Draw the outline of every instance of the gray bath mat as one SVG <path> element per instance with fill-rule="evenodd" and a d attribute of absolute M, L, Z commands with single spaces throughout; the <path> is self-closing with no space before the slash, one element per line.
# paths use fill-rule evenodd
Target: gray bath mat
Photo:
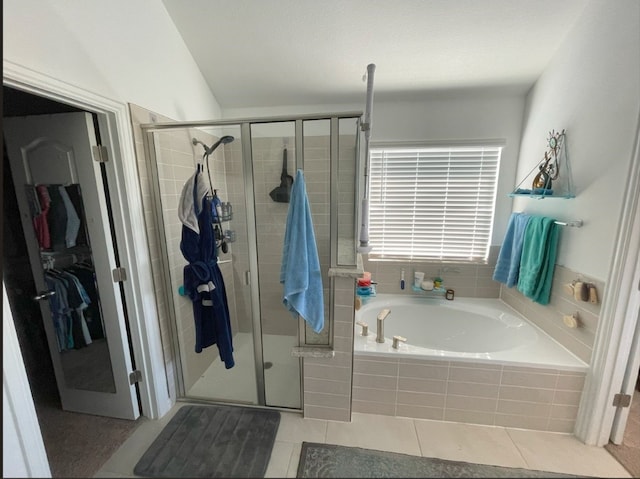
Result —
<path fill-rule="evenodd" d="M 280 413 L 276 411 L 230 406 L 184 406 L 174 416 L 135 466 L 134 473 L 139 476 L 154 477 L 190 478 L 203 477 L 213 478 L 222 477 L 264 477 L 271 454 L 280 419 Z"/>
<path fill-rule="evenodd" d="M 297 476 L 299 478 L 407 478 L 411 477 L 430 478 L 456 478 L 460 477 L 481 478 L 523 478 L 528 477 L 551 478 L 569 478 L 578 476 L 523 469 L 469 463 L 358 448 L 335 445 L 303 442 Z"/>

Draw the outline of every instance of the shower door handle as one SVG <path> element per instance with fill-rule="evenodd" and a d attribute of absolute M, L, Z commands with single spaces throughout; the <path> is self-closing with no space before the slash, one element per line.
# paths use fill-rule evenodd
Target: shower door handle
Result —
<path fill-rule="evenodd" d="M 244 282 L 246 286 L 249 286 L 251 283 L 250 275 L 250 271 L 246 270 L 244 275 L 245 277 L 245 281 Z"/>
<path fill-rule="evenodd" d="M 44 291 L 40 292 L 35 296 L 33 298 L 34 301 L 39 301 L 47 299 L 52 296 L 56 294 L 55 291 Z"/>

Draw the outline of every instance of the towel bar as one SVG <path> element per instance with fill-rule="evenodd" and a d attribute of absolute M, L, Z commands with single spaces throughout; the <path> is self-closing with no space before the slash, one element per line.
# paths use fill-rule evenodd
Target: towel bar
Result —
<path fill-rule="evenodd" d="M 574 221 L 566 222 L 558 221 L 554 221 L 554 223 L 558 225 L 565 226 L 575 227 L 579 228 L 583 226 L 583 220 L 576 220 Z"/>

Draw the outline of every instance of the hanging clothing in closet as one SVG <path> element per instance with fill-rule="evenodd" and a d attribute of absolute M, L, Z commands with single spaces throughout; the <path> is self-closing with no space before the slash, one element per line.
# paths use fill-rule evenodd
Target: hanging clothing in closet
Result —
<path fill-rule="evenodd" d="M 51 239 L 51 247 L 53 251 L 63 251 L 66 247 L 66 242 L 65 237 L 66 233 L 67 213 L 63 200 L 57 185 L 48 185 L 47 190 L 51 201 L 47 220 L 49 228 L 49 232 Z"/>
<path fill-rule="evenodd" d="M 46 272 L 45 279 L 50 290 L 55 291 L 55 295 L 50 298 L 50 303 L 53 323 L 56 334 L 59 351 L 82 348 L 92 344 L 93 340 L 104 337 L 100 318 L 89 318 L 89 323 L 97 323 L 99 330 L 94 326 L 95 334 L 92 335 L 85 316 L 85 311 L 89 309 L 92 301 L 82 281 L 74 274 L 67 270 L 51 270 Z"/>
<path fill-rule="evenodd" d="M 26 185 L 27 198 L 38 242 L 41 250 L 48 251 L 61 251 L 75 246 L 88 244 L 85 228 L 83 227 L 84 219 L 80 189 L 78 183 L 66 186 L 58 185 Z"/>
<path fill-rule="evenodd" d="M 46 185 L 39 185 L 34 189 L 32 185 L 27 185 L 26 189 L 33 220 L 34 227 L 39 244 L 41 249 L 46 250 L 50 249 L 51 245 L 48 222 L 48 215 L 51 202 Z"/>
<path fill-rule="evenodd" d="M 96 280 L 93 268 L 79 264 L 67 268 L 67 271 L 73 274 L 79 280 L 88 296 L 89 299 L 88 306 L 84 311 L 84 316 L 88 326 L 92 339 L 97 340 L 105 337 L 102 323 L 98 293 L 96 287 Z"/>

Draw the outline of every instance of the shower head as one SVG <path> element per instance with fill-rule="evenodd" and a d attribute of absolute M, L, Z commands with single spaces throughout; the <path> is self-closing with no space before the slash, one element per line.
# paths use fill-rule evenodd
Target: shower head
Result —
<path fill-rule="evenodd" d="M 224 136 L 218 140 L 215 144 L 213 144 L 211 148 L 207 149 L 205 147 L 205 153 L 206 155 L 210 155 L 220 144 L 227 144 L 235 140 L 233 136 L 226 135 L 228 136 Z"/>
<path fill-rule="evenodd" d="M 228 136 L 223 136 L 220 140 L 213 144 L 211 148 L 207 147 L 207 145 L 201 141 L 200 141 L 195 138 L 192 139 L 192 144 L 194 145 L 201 144 L 205 151 L 204 155 L 209 155 L 221 144 L 226 144 L 232 142 L 235 138 L 232 136 L 226 135 Z"/>

